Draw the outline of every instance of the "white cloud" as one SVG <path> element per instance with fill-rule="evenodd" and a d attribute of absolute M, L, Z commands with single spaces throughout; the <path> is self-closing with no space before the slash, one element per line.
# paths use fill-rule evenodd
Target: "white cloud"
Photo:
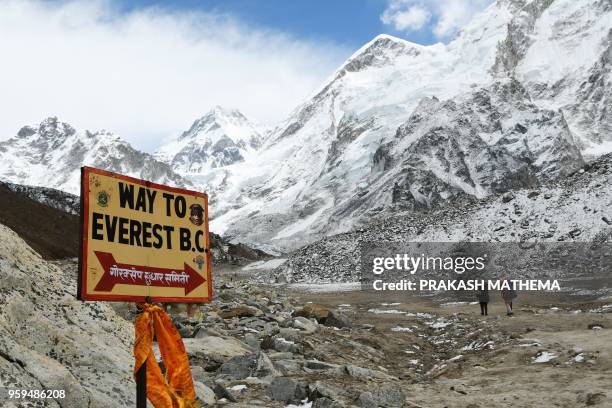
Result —
<path fill-rule="evenodd" d="M 418 4 L 413 4 L 408 0 L 391 0 L 386 8 L 380 18 L 384 25 L 392 25 L 396 31 L 419 31 L 428 22 L 431 16 L 430 12 L 422 6 Z"/>
<path fill-rule="evenodd" d="M 441 40 L 446 40 L 454 34 L 462 27 L 468 23 L 474 15 L 481 11 L 493 2 L 493 0 L 430 0 L 423 2 L 416 0 L 389 0 L 386 8 L 381 16 L 381 20 L 384 24 L 393 26 L 395 30 L 407 33 L 424 29 L 425 27 L 433 33 L 435 37 Z"/>
<path fill-rule="evenodd" d="M 265 123 L 280 121 L 327 78 L 351 51 L 336 45 L 301 41 L 281 33 L 248 27 L 226 15 L 190 12 L 173 12 L 154 8 L 126 13 L 120 13 L 111 1 L 82 1 L 56 2 L 0 0 L 0 113 L 0 140 L 12 136 L 24 124 L 36 123 L 45 117 L 55 115 L 81 129 L 108 129 L 116 132 L 139 147 L 152 150 L 165 138 L 178 134 L 214 105 L 238 108 L 248 116 Z"/>

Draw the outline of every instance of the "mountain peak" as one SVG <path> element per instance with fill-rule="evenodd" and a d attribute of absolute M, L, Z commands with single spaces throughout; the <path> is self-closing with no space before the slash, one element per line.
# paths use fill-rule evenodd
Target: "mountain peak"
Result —
<path fill-rule="evenodd" d="M 251 122 L 237 109 L 230 109 L 216 105 L 203 116 L 195 120 L 189 129 L 185 131 L 177 138 L 157 150 L 155 154 L 156 158 L 171 165 L 181 173 L 186 174 L 196 174 L 206 172 L 213 168 L 222 167 L 243 161 L 261 146 L 263 137 L 256 125 Z"/>
<path fill-rule="evenodd" d="M 18 131 L 17 136 L 23 138 L 37 134 L 41 137 L 48 139 L 65 138 L 76 133 L 76 130 L 69 124 L 58 120 L 57 116 L 53 116 L 46 118 L 39 123 L 34 125 L 27 125 L 23 127 Z"/>
<path fill-rule="evenodd" d="M 404 54 L 409 55 L 419 55 L 426 46 L 421 45 L 393 36 L 386 34 L 379 34 L 359 49 L 347 60 L 341 69 L 351 72 L 359 71 L 369 66 L 375 66 L 382 65 L 391 61 L 400 55 Z"/>
<path fill-rule="evenodd" d="M 232 108 L 227 108 L 219 105 L 215 105 L 207 114 L 208 115 L 212 115 L 224 117 L 244 117 L 244 116 L 239 110 Z"/>
<path fill-rule="evenodd" d="M 253 127 L 252 123 L 237 109 L 231 109 L 216 105 L 200 118 L 195 120 L 190 128 L 179 136 L 178 140 L 196 137 L 203 132 L 209 132 L 219 128 L 238 127 Z"/>

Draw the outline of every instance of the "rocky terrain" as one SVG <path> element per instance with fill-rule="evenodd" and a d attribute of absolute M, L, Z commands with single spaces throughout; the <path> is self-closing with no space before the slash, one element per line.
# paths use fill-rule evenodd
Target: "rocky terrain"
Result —
<path fill-rule="evenodd" d="M 134 389 L 130 366 L 133 329 L 131 324 L 119 316 L 106 304 L 98 302 L 81 302 L 76 300 L 76 276 L 65 272 L 57 266 L 44 260 L 16 234 L 5 226 L 0 225 L 0 383 L 2 387 L 38 389 L 66 389 L 67 397 L 63 400 L 21 404 L 12 404 L 3 399 L 2 406 L 43 406 L 69 408 L 76 407 L 110 407 L 135 405 Z"/>
<path fill-rule="evenodd" d="M 567 177 L 527 189 L 522 189 L 478 200 L 468 197 L 456 200 L 451 204 L 429 211 L 408 211 L 391 216 L 383 216 L 352 232 L 328 237 L 298 250 L 272 274 L 260 273 L 260 279 L 296 282 L 358 282 L 360 275 L 360 244 L 391 242 L 458 242 L 462 241 L 507 242 L 527 241 L 550 242 L 587 242 L 598 240 L 610 242 L 612 234 L 612 154 L 607 154 Z"/>
<path fill-rule="evenodd" d="M 284 286 L 256 286 L 244 275 L 226 269 L 215 272 L 215 298 L 188 318 L 180 305 L 169 310 L 183 338 L 189 355 L 197 394 L 203 406 L 254 407 L 483 407 L 489 405 L 512 407 L 559 406 L 563 407 L 608 406 L 612 400 L 608 385 L 612 378 L 609 336 L 612 307 L 608 301 L 584 297 L 569 299 L 521 295 L 515 318 L 500 317 L 504 305 L 493 299 L 489 317 L 482 318 L 471 303 L 445 303 L 444 298 L 383 297 L 362 292 L 318 293 L 296 292 Z M 133 405 L 135 389 L 131 374 L 132 312 L 125 313 L 126 321 L 104 302 L 77 302 L 74 296 L 74 261 L 50 263 L 41 258 L 8 228 L 0 227 L 0 385 L 31 388 L 42 387 L 67 390 L 67 399 L 42 402 L 3 403 L 8 407 L 121 407 Z"/>

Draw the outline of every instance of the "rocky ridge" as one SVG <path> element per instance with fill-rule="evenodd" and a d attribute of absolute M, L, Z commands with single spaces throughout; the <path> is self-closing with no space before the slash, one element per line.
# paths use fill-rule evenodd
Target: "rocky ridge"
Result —
<path fill-rule="evenodd" d="M 480 199 L 465 197 L 441 208 L 430 211 L 408 211 L 389 216 L 382 216 L 368 224 L 351 232 L 328 237 L 301 249 L 292 254 L 287 261 L 272 273 L 261 273 L 260 278 L 268 281 L 272 279 L 289 282 L 359 282 L 360 245 L 364 243 L 397 242 L 459 242 L 463 241 L 502 242 L 532 241 L 543 242 L 565 242 L 580 241 L 587 242 L 599 239 L 610 241 L 612 232 L 612 188 L 612 154 L 607 154 L 567 177 L 540 185 Z"/>
<path fill-rule="evenodd" d="M 218 215 L 212 224 L 224 235 L 248 242 L 269 243 L 290 251 L 328 235 L 351 231 L 367 218 L 413 207 L 430 207 L 463 194 L 479 198 L 511 189 L 535 187 L 542 179 L 571 173 L 583 164 L 583 155 L 590 159 L 609 151 L 610 97 L 609 43 L 611 9 L 606 1 L 532 0 L 499 0 L 478 15 L 448 45 L 423 46 L 386 35 L 379 36 L 352 55 L 310 99 L 292 113 L 283 125 L 273 131 L 253 163 L 248 161 L 203 179 L 219 199 Z"/>
<path fill-rule="evenodd" d="M 85 165 L 116 172 L 155 182 L 174 186 L 194 188 L 190 182 L 179 175 L 169 166 L 156 160 L 150 155 L 135 149 L 129 144 L 113 133 L 105 131 L 93 132 L 87 131 L 79 132 L 68 124 L 60 121 L 55 117 L 50 117 L 36 125 L 23 127 L 16 136 L 4 141 L 0 142 L 0 173 L 2 178 L 9 182 L 24 185 L 49 187 L 75 194 L 80 193 L 80 168 Z"/>

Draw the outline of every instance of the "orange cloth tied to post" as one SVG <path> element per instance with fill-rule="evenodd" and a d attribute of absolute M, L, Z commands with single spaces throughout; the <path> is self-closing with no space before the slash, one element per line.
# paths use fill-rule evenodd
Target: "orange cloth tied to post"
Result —
<path fill-rule="evenodd" d="M 155 408 L 197 408 L 201 405 L 196 401 L 194 387 L 188 357 L 181 337 L 167 313 L 161 308 L 151 304 L 146 303 L 138 305 L 142 310 L 135 323 L 135 336 L 134 353 L 135 359 L 134 378 L 142 365 L 146 363 L 147 397 Z M 166 371 L 166 376 L 163 375 L 153 352 L 153 340 L 156 336 L 160 352 Z"/>

